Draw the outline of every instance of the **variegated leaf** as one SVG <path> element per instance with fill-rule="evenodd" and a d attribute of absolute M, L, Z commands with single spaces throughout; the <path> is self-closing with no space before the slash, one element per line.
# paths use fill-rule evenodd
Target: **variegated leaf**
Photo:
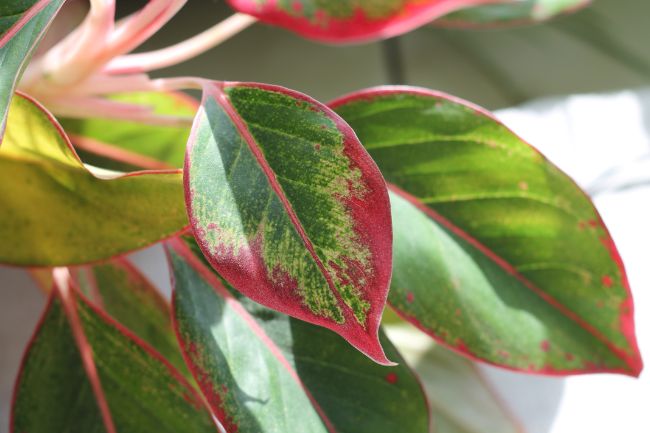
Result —
<path fill-rule="evenodd" d="M 334 330 L 367 355 L 380 363 L 390 363 L 383 353 L 377 334 L 390 280 L 392 239 L 388 195 L 381 174 L 348 125 L 325 106 L 300 93 L 269 85 L 238 83 L 209 83 L 204 90 L 202 105 L 195 120 L 185 159 L 186 202 L 194 234 L 205 255 L 215 269 L 238 290 L 259 303 L 303 320 Z"/>

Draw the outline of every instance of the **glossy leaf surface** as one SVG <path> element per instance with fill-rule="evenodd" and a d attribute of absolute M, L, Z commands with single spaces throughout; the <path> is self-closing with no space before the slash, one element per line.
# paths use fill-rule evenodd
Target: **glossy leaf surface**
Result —
<path fill-rule="evenodd" d="M 609 371 L 637 375 L 643 367 L 634 336 L 633 305 L 626 275 L 613 242 L 590 200 L 567 176 L 485 111 L 468 103 L 426 89 L 402 88 L 371 89 L 339 100 L 332 105 L 351 124 L 391 185 L 391 196 L 395 236 L 393 281 L 389 301 L 402 315 L 441 342 L 469 356 L 509 368 L 551 374 Z"/>
<path fill-rule="evenodd" d="M 590 4 L 592 0 L 521 0 L 513 2 L 506 2 L 501 4 L 483 5 L 463 9 L 452 13 L 434 22 L 434 25 L 446 27 L 471 28 L 485 28 L 524 25 L 545 21 L 558 15 L 570 13 Z"/>
<path fill-rule="evenodd" d="M 179 171 L 140 172 L 127 174 L 115 173 L 102 173 L 104 178 L 96 177 L 79 161 L 64 132 L 45 109 L 26 97 L 18 95 L 13 99 L 7 131 L 0 152 L 0 205 L 3 210 L 0 216 L 0 262 L 17 265 L 34 266 L 52 266 L 85 263 L 104 259 L 148 245 L 177 233 L 188 224 L 183 204 L 182 175 Z"/>
<path fill-rule="evenodd" d="M 62 119 L 61 124 L 68 135 L 81 159 L 86 163 L 111 170 L 128 171 L 140 169 L 182 168 L 186 144 L 190 131 L 190 126 L 174 126 L 152 125 L 131 121 L 95 118 L 84 119 Z M 135 93 L 111 95 L 111 99 L 118 102 L 150 107 L 153 114 L 163 116 L 194 117 L 199 102 L 179 93 L 147 92 L 135 92 Z"/>
<path fill-rule="evenodd" d="M 382 342 L 388 356 L 401 364 L 393 367 L 379 366 L 355 350 L 330 331 L 292 318 L 264 307 L 238 294 L 201 260 L 198 248 L 193 251 L 181 241 L 168 242 L 168 252 L 175 283 L 174 300 L 174 313 L 180 341 L 195 377 L 216 414 L 228 431 L 242 433 L 291 432 L 407 433 L 428 431 L 428 414 L 425 397 L 417 380 L 388 340 L 382 335 Z"/>
<path fill-rule="evenodd" d="M 281 0 L 277 1 L 265 0 L 228 0 L 232 7 L 241 12 L 255 16 L 264 22 L 286 28 L 306 37 L 321 41 L 333 43 L 361 42 L 392 37 L 407 32 L 460 8 L 481 4 L 492 3 L 496 0 L 344 0 L 334 1 L 312 0 Z"/>
<path fill-rule="evenodd" d="M 57 289 L 52 294 L 47 308 L 26 353 L 18 379 L 12 413 L 11 432 L 49 433 L 59 431 L 86 433 L 144 432 L 197 433 L 218 431 L 201 399 L 175 370 L 158 355 L 129 333 L 77 295 L 65 299 Z"/>
<path fill-rule="evenodd" d="M 391 228 L 389 202 L 385 184 L 378 169 L 356 138 L 353 131 L 331 110 L 304 95 L 279 87 L 254 84 L 226 84 L 222 87 L 217 83 L 208 85 L 188 143 L 184 177 L 187 207 L 195 237 L 212 266 L 238 290 L 259 303 L 303 320 L 332 329 L 377 362 L 388 363 L 376 336 L 388 289 L 391 266 Z"/>
<path fill-rule="evenodd" d="M 521 424 L 514 416 L 493 387 L 474 362 L 467 360 L 435 343 L 427 336 L 408 324 L 385 326 L 386 332 L 409 364 L 413 367 L 421 381 L 427 394 L 433 421 L 434 433 L 525 433 Z"/>
<path fill-rule="evenodd" d="M 113 260 L 95 265 L 79 267 L 72 269 L 72 275 L 79 290 L 99 308 L 158 351 L 180 371 L 184 373 L 186 367 L 181 355 L 171 321 L 171 313 L 169 304 L 161 295 L 157 288 L 132 264 L 127 259 L 119 257 Z"/>
<path fill-rule="evenodd" d="M 0 5 L 0 143 L 5 127 L 7 114 L 12 96 L 19 79 L 35 47 L 40 41 L 48 26 L 65 0 L 3 0 Z"/>

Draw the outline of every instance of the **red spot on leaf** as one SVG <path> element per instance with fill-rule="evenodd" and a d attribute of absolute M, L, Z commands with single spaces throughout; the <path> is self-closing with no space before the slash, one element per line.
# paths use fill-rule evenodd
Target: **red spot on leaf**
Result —
<path fill-rule="evenodd" d="M 455 347 L 462 352 L 466 352 L 469 353 L 469 350 L 465 343 L 461 339 L 457 338 L 455 343 Z"/>
<path fill-rule="evenodd" d="M 590 227 L 594 228 L 598 227 L 599 224 L 598 221 L 594 220 L 589 220 L 588 223 Z"/>
<path fill-rule="evenodd" d="M 386 381 L 391 384 L 394 384 L 398 382 L 398 377 L 396 373 L 393 372 L 386 374 L 385 379 Z"/>
<path fill-rule="evenodd" d="M 568 361 L 573 361 L 574 359 L 574 355 L 570 353 L 566 353 L 565 355 L 565 359 Z"/>
<path fill-rule="evenodd" d="M 292 8 L 295 13 L 301 13 L 303 9 L 303 6 L 301 2 L 296 0 L 292 4 Z"/>
<path fill-rule="evenodd" d="M 408 292 L 406 296 L 406 300 L 408 303 L 412 303 L 414 300 L 414 294 L 412 292 Z"/>
<path fill-rule="evenodd" d="M 579 221 L 578 223 L 578 227 L 580 230 L 584 230 L 587 226 L 587 222 L 583 221 Z"/>
<path fill-rule="evenodd" d="M 321 145 L 320 143 L 316 143 L 314 146 L 314 148 L 316 151 L 320 151 L 321 149 Z"/>
<path fill-rule="evenodd" d="M 550 348 L 550 342 L 547 340 L 545 340 L 541 342 L 540 345 L 541 350 L 545 352 L 548 352 Z"/>
<path fill-rule="evenodd" d="M 612 277 L 608 275 L 604 275 L 601 280 L 603 285 L 608 288 L 612 287 L 613 283 L 613 281 Z"/>
<path fill-rule="evenodd" d="M 520 190 L 526 191 L 530 188 L 529 187 L 527 183 L 528 182 L 523 181 L 519 182 L 518 186 Z"/>

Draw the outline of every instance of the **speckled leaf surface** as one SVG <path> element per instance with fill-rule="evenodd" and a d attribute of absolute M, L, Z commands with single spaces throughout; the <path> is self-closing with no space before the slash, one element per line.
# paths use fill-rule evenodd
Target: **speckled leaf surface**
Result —
<path fill-rule="evenodd" d="M 224 84 L 210 83 L 207 87 L 188 142 L 184 177 L 187 208 L 194 234 L 204 254 L 215 269 L 238 290 L 263 305 L 306 321 L 332 329 L 377 362 L 388 363 L 377 337 L 380 319 L 387 295 L 391 269 L 391 228 L 389 202 L 385 184 L 378 169 L 347 124 L 325 106 L 302 94 L 275 86 L 238 83 Z"/>
<path fill-rule="evenodd" d="M 228 0 L 234 9 L 255 16 L 264 22 L 286 28 L 308 38 L 331 43 L 361 42 L 392 37 L 410 31 L 435 19 L 461 8 L 482 4 L 493 3 L 499 0 L 341 0 L 337 1 L 319 0 Z"/>
<path fill-rule="evenodd" d="M 135 92 L 133 93 L 111 95 L 111 99 L 118 102 L 141 106 L 150 107 L 153 114 L 160 116 L 188 117 L 190 121 L 187 126 L 152 125 L 124 120 L 93 118 L 79 119 L 61 119 L 61 124 L 71 140 L 82 161 L 95 166 L 118 171 L 128 171 L 142 169 L 183 168 L 185 146 L 190 133 L 190 123 L 198 108 L 198 101 L 179 93 L 165 92 Z"/>
<path fill-rule="evenodd" d="M 393 278 L 389 302 L 405 317 L 444 344 L 468 356 L 513 369 L 550 374 L 562 374 L 607 371 L 638 375 L 642 365 L 634 334 L 633 303 L 625 272 L 611 237 L 590 200 L 565 174 L 485 111 L 466 102 L 424 89 L 400 87 L 372 89 L 334 101 L 333 106 L 352 126 L 391 184 L 391 197 L 395 237 Z"/>
<path fill-rule="evenodd" d="M 110 261 L 90 266 L 82 266 L 71 269 L 74 280 L 79 290 L 95 305 L 158 351 L 180 371 L 186 373 L 186 367 L 179 349 L 175 334 L 172 327 L 170 305 L 162 296 L 157 288 L 127 259 L 120 257 Z"/>
<path fill-rule="evenodd" d="M 433 433 L 524 433 L 525 431 L 520 421 L 516 418 L 475 362 L 465 359 L 441 346 L 436 344 L 424 334 L 407 324 L 391 325 L 385 327 L 386 332 L 405 359 L 414 369 L 421 381 L 427 394 L 433 422 Z"/>
<path fill-rule="evenodd" d="M 182 175 L 180 171 L 154 171 L 128 173 L 103 173 L 101 178 L 88 171 L 78 158 L 60 126 L 44 108 L 23 95 L 17 95 L 12 102 L 7 130 L 0 152 L 0 207 L 4 210 L 0 215 L 0 262 L 24 266 L 52 266 L 87 263 L 104 259 L 148 245 L 177 233 L 188 224 L 183 204 Z"/>
<path fill-rule="evenodd" d="M 209 411 L 189 385 L 167 362 L 131 334 L 77 295 L 65 298 L 55 289 L 24 357 L 22 367 L 18 377 L 12 410 L 11 433 L 49 433 L 53 432 L 88 433 L 144 432 L 195 433 L 218 431 Z"/>
<path fill-rule="evenodd" d="M 65 0 L 3 0 L 0 4 L 0 143 L 4 131 L 8 109 L 17 83 L 34 49 L 39 42 L 48 26 Z"/>
<path fill-rule="evenodd" d="M 521 0 L 508 3 L 476 6 L 456 11 L 437 20 L 432 24 L 439 26 L 461 28 L 498 28 L 506 26 L 514 26 L 538 23 L 562 14 L 567 14 L 573 12 L 589 5 L 592 0 Z"/>
<path fill-rule="evenodd" d="M 399 354 L 382 333 L 381 339 L 388 356 L 401 365 L 390 367 L 379 366 L 352 348 L 331 331 L 292 318 L 259 305 L 233 290 L 202 259 L 197 247 L 176 239 L 167 245 L 175 286 L 173 298 L 174 312 L 179 339 L 196 379 L 221 422 L 229 432 L 248 433 L 282 432 L 403 433 L 428 433 L 428 417 L 427 404 L 420 385 Z"/>

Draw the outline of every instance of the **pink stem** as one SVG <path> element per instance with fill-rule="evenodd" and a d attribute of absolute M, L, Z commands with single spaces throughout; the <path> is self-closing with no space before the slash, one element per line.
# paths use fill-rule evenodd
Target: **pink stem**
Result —
<path fill-rule="evenodd" d="M 132 51 L 158 31 L 162 27 L 183 7 L 187 0 L 150 0 L 150 2 L 141 10 L 119 22 L 112 37 L 107 50 L 108 58 L 112 58 L 119 55 Z"/>
<path fill-rule="evenodd" d="M 101 98 L 83 97 L 66 97 L 60 99 L 58 98 L 46 101 L 49 108 L 59 116 L 77 118 L 86 118 L 93 117 L 131 121 L 162 126 L 189 126 L 192 122 L 192 117 L 180 116 L 159 115 L 152 112 L 151 107 L 140 105 L 122 103 Z"/>
<path fill-rule="evenodd" d="M 255 18 L 245 14 L 237 13 L 222 21 L 203 32 L 191 38 L 177 44 L 161 49 L 149 52 L 127 55 L 115 58 L 103 70 L 107 73 L 117 74 L 122 73 L 144 72 L 171 66 L 188 60 L 220 44 L 256 22 Z"/>

